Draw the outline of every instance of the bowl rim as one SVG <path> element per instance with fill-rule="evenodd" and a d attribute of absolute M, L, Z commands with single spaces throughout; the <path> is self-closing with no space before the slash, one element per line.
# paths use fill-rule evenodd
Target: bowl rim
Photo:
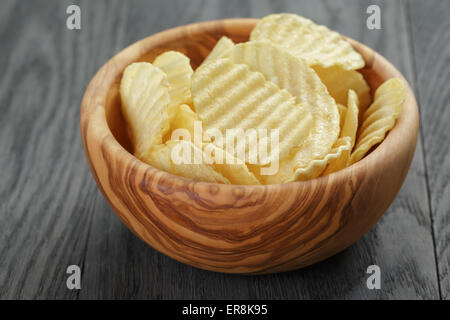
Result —
<path fill-rule="evenodd" d="M 117 53 L 100 68 L 91 79 L 83 96 L 80 111 L 80 125 L 84 150 L 92 170 L 93 168 L 89 154 L 89 149 L 82 130 L 87 130 L 88 124 L 95 117 L 97 135 L 89 135 L 90 138 L 97 139 L 96 144 L 100 145 L 103 139 L 108 139 L 107 151 L 116 155 L 120 154 L 120 158 L 127 163 L 134 162 L 135 169 L 142 172 L 146 179 L 155 174 L 160 174 L 166 182 L 172 185 L 195 182 L 199 187 L 208 189 L 216 187 L 225 190 L 230 190 L 234 188 L 246 188 L 259 189 L 266 191 L 295 187 L 307 188 L 311 183 L 320 183 L 330 180 L 342 181 L 350 176 L 356 175 L 363 172 L 371 163 L 382 161 L 389 153 L 389 148 L 392 143 L 403 136 L 404 131 L 411 131 L 410 124 L 415 124 L 417 128 L 416 133 L 416 142 L 419 123 L 418 118 L 418 108 L 415 96 L 408 82 L 399 70 L 380 54 L 369 47 L 351 38 L 342 35 L 353 47 L 357 52 L 365 51 L 373 54 L 373 61 L 366 61 L 366 66 L 362 69 L 373 66 L 375 60 L 379 61 L 381 65 L 388 68 L 393 77 L 397 77 L 404 81 L 406 99 L 402 106 L 402 111 L 394 126 L 386 135 L 382 142 L 378 144 L 374 150 L 355 163 L 345 168 L 327 175 L 304 181 L 296 181 L 278 184 L 254 185 L 223 184 L 196 180 L 176 175 L 154 167 L 140 160 L 122 146 L 112 133 L 106 117 L 105 111 L 108 93 L 114 82 L 115 77 L 122 74 L 123 69 L 116 71 L 112 77 L 107 68 L 112 65 L 119 66 L 124 64 L 121 58 L 131 53 L 132 56 L 142 56 L 146 53 L 139 47 L 154 43 L 158 43 L 159 39 L 175 38 L 180 31 L 187 29 L 192 33 L 198 32 L 202 30 L 212 30 L 219 23 L 229 27 L 238 24 L 252 27 L 259 19 L 253 18 L 233 18 L 227 19 L 212 20 L 187 24 L 164 30 L 141 39 L 129 45 Z M 96 90 L 105 79 L 110 79 L 106 89 L 100 92 Z M 102 113 L 93 112 L 100 108 Z M 137 60 L 136 59 L 125 64 L 125 66 Z M 408 99 L 409 95 L 413 99 Z"/>

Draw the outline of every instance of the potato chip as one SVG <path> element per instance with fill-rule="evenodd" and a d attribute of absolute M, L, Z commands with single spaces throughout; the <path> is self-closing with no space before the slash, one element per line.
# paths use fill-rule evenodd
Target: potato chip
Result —
<path fill-rule="evenodd" d="M 343 105 L 339 104 L 337 104 L 339 114 L 340 122 L 340 130 L 342 130 L 345 120 L 346 110 L 347 112 L 347 107 Z"/>
<path fill-rule="evenodd" d="M 348 150 L 344 150 L 338 158 L 330 163 L 323 174 L 328 174 L 342 169 L 348 166 L 350 157 L 350 154 L 355 143 L 356 135 L 358 127 L 358 120 L 359 104 L 358 97 L 355 91 L 349 89 L 348 96 L 348 105 L 345 119 L 343 127 L 341 131 L 340 138 L 349 137 L 351 140 L 351 145 Z"/>
<path fill-rule="evenodd" d="M 363 158 L 368 151 L 375 145 L 382 141 L 389 130 L 394 127 L 396 119 L 399 117 L 405 97 L 404 85 L 402 80 L 397 78 L 393 78 L 384 82 L 375 92 L 374 101 L 364 113 L 362 125 L 358 132 L 358 137 L 357 142 L 350 159 L 351 164 L 356 162 Z"/>
<path fill-rule="evenodd" d="M 331 30 L 324 26 L 316 24 L 312 21 L 294 14 L 271 14 L 260 20 L 252 31 L 250 36 L 250 40 L 267 40 L 287 48 L 293 54 L 298 57 L 303 59 L 309 66 L 319 65 L 326 68 L 337 65 L 347 70 L 352 70 L 362 68 L 365 64 L 363 59 L 360 54 L 353 49 L 349 42 L 345 41 L 341 35 Z"/>
<path fill-rule="evenodd" d="M 221 58 L 225 56 L 234 46 L 234 42 L 226 36 L 222 36 L 213 49 L 205 59 L 202 64 L 210 60 L 213 60 Z"/>
<path fill-rule="evenodd" d="M 360 115 L 361 119 L 364 112 L 370 104 L 372 99 L 369 86 L 363 77 L 362 74 L 354 70 L 346 70 L 338 66 L 328 67 L 330 68 L 324 68 L 320 66 L 314 66 L 313 68 L 327 88 L 329 92 L 338 104 L 347 105 L 348 91 L 351 89 L 355 91 L 358 96 L 359 101 Z"/>
<path fill-rule="evenodd" d="M 296 100 L 287 90 L 283 90 L 270 81 L 266 81 L 265 77 L 260 72 L 252 72 L 246 64 L 235 64 L 229 59 L 210 60 L 196 70 L 193 77 L 192 90 L 195 109 L 201 119 L 206 130 L 215 128 L 226 134 L 226 129 L 240 129 L 244 131 L 248 129 L 266 129 L 270 135 L 270 130 L 277 130 L 279 137 L 279 160 L 287 156 L 292 148 L 297 145 L 308 136 L 313 120 L 310 111 L 302 105 L 297 104 Z"/>
<path fill-rule="evenodd" d="M 165 144 L 156 145 L 152 146 L 142 159 L 142 160 L 158 169 L 166 171 L 176 175 L 196 180 L 208 182 L 213 182 L 229 184 L 230 181 L 214 169 L 212 165 L 206 163 L 202 160 L 198 163 L 194 163 L 194 156 L 196 152 L 202 158 L 202 150 L 198 148 L 192 143 L 188 141 L 177 140 L 177 141 L 170 140 Z M 180 162 L 181 159 L 186 159 L 186 163 Z"/>
<path fill-rule="evenodd" d="M 315 159 L 309 162 L 303 167 L 296 167 L 294 159 L 292 156 L 281 161 L 280 160 L 278 174 L 262 176 L 258 175 L 261 166 L 249 165 L 249 168 L 263 184 L 277 184 L 312 179 L 318 177 L 324 171 L 328 164 L 339 158 L 342 153 L 347 151 L 351 151 L 351 141 L 350 137 L 338 138 L 330 151 L 324 157 Z"/>
<path fill-rule="evenodd" d="M 351 149 L 354 146 L 358 127 L 359 100 L 357 95 L 354 90 L 349 90 L 348 95 L 347 111 L 346 112 L 345 120 L 340 136 L 341 138 L 346 136 L 351 138 Z"/>
<path fill-rule="evenodd" d="M 194 136 L 194 121 L 201 121 L 196 113 L 192 111 L 192 110 L 189 106 L 185 104 L 181 104 L 174 109 L 175 115 L 170 123 L 170 130 L 163 141 L 173 140 L 172 135 L 173 132 L 178 129 L 187 129 L 190 135 L 190 139 L 193 140 Z"/>
<path fill-rule="evenodd" d="M 161 54 L 154 60 L 153 65 L 159 68 L 166 73 L 169 84 L 169 90 L 170 102 L 168 106 L 168 114 L 170 120 L 175 116 L 175 109 L 181 104 L 192 104 L 191 89 L 191 79 L 193 72 L 189 58 L 177 51 L 168 51 Z"/>
<path fill-rule="evenodd" d="M 302 181 L 306 180 L 313 179 L 321 175 L 321 174 L 325 169 L 328 164 L 334 161 L 340 157 L 342 153 L 351 151 L 351 137 L 344 137 L 338 139 L 335 144 L 331 150 L 324 158 L 311 161 L 306 167 L 296 169 L 296 170 L 292 178 L 291 178 L 284 182 L 298 181 Z"/>
<path fill-rule="evenodd" d="M 321 158 L 327 154 L 338 137 L 339 133 L 339 115 L 336 103 L 312 68 L 308 67 L 302 60 L 294 56 L 282 47 L 268 42 L 260 41 L 255 41 L 237 44 L 227 56 L 235 63 L 248 65 L 252 71 L 260 72 L 264 75 L 266 79 L 274 83 L 279 87 L 286 90 L 296 97 L 298 103 L 306 106 L 310 111 L 313 116 L 313 121 L 311 132 L 305 141 L 298 140 L 297 147 L 297 152 L 295 155 L 295 166 L 303 166 L 310 161 L 317 158 Z"/>
<path fill-rule="evenodd" d="M 169 130 L 169 122 L 166 110 L 169 100 L 169 86 L 165 73 L 158 68 L 149 63 L 143 62 L 130 64 L 125 70 L 121 81 L 120 90 L 122 105 L 122 112 L 127 122 L 130 133 L 130 137 L 133 142 L 135 154 L 139 159 L 153 144 L 161 144 L 163 135 Z"/>
<path fill-rule="evenodd" d="M 247 166 L 244 162 L 237 158 L 236 158 L 229 154 L 224 150 L 219 148 L 212 143 L 205 143 L 203 149 L 205 156 L 209 161 L 217 172 L 219 172 L 233 184 L 240 185 L 259 185 L 261 184 L 252 172 L 250 172 Z"/>

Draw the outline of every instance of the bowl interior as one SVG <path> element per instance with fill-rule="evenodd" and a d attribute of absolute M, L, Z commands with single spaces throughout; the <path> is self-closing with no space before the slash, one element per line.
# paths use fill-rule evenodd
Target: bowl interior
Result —
<path fill-rule="evenodd" d="M 108 90 L 105 109 L 107 123 L 113 135 L 117 140 L 128 152 L 133 153 L 133 147 L 127 133 L 126 124 L 121 111 L 121 104 L 119 88 L 123 70 L 129 64 L 135 62 L 152 62 L 160 54 L 167 51 L 173 50 L 181 52 L 190 58 L 191 65 L 194 70 L 199 66 L 215 45 L 218 40 L 223 36 L 229 37 L 236 43 L 248 41 L 249 35 L 257 20 L 255 19 L 239 19 L 238 25 L 232 19 L 222 25 L 203 23 L 201 27 L 181 27 L 168 30 L 142 40 L 132 45 L 120 53 L 116 57 L 122 58 L 119 65 L 124 66 L 116 76 L 110 89 Z M 372 67 L 373 51 L 351 39 L 348 39 L 357 51 L 361 53 L 366 62 L 366 66 L 360 70 L 372 90 L 372 95 L 381 83 L 386 80 L 386 76 L 383 72 Z M 138 51 L 134 50 L 134 55 L 126 54 L 128 49 L 140 47 Z"/>

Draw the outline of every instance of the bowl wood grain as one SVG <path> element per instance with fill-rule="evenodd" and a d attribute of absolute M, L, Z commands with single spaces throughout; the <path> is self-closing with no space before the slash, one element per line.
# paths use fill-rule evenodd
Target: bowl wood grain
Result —
<path fill-rule="evenodd" d="M 130 153 L 131 147 L 120 108 L 119 84 L 125 66 L 136 61 L 152 61 L 160 53 L 169 50 L 181 51 L 189 57 L 194 68 L 199 65 L 221 36 L 225 35 L 237 42 L 246 41 L 257 19 L 230 19 L 198 23 L 171 29 L 151 36 L 135 43 L 114 56 L 97 72 L 86 90 L 81 106 L 80 123 L 83 144 L 92 173 L 100 189 L 119 218 L 138 236 L 154 248 L 179 261 L 196 267 L 220 272 L 255 274 L 281 272 L 306 266 L 330 257 L 355 242 L 375 224 L 392 202 L 406 177 L 416 146 L 419 122 L 417 104 L 412 90 L 400 72 L 382 56 L 354 40 L 348 39 L 363 56 L 367 64 L 362 72 L 374 91 L 387 78 L 398 77 L 405 81 L 406 97 L 401 117 L 383 142 L 362 160 L 343 170 L 314 180 L 276 185 L 254 186 L 223 185 L 189 180 L 154 168 L 140 161 Z"/>

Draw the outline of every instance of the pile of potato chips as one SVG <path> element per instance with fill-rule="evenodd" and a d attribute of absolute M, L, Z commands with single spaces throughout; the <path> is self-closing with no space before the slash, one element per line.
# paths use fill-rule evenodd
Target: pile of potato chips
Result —
<path fill-rule="evenodd" d="M 158 56 L 152 63 L 143 62 L 130 64 L 124 72 L 120 89 L 123 114 L 127 122 L 136 157 L 155 167 L 180 176 L 202 181 L 243 185 L 272 184 L 311 179 L 343 169 L 360 160 L 376 145 L 381 142 L 399 117 L 405 97 L 403 80 L 395 78 L 386 81 L 371 95 L 369 86 L 359 71 L 365 64 L 363 58 L 339 34 L 302 17 L 292 14 L 272 14 L 261 19 L 252 31 L 248 42 L 236 44 L 226 37 L 222 37 L 201 65 L 194 71 L 191 67 L 189 58 L 179 52 L 169 51 Z M 198 132 L 223 132 L 235 129 L 277 133 L 276 157 L 271 152 L 267 157 L 256 156 L 256 161 L 250 161 L 251 151 L 244 144 L 241 155 L 228 145 L 234 141 L 219 141 L 209 134 L 198 136 Z M 266 136 L 254 136 L 256 144 L 261 145 L 269 141 Z M 181 150 L 185 153 L 180 157 L 186 161 L 175 160 L 173 155 Z"/>

